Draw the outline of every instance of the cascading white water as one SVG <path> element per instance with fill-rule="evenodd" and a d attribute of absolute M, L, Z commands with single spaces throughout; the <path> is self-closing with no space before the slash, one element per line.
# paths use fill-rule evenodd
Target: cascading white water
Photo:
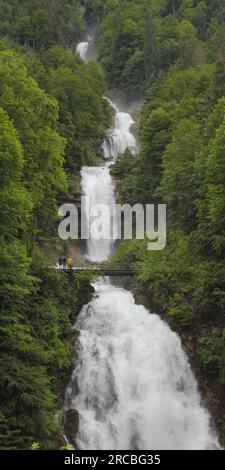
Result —
<path fill-rule="evenodd" d="M 172 449 L 206 449 L 219 447 L 217 438 L 211 428 L 209 412 L 202 406 L 196 382 L 178 337 L 160 317 L 149 312 L 142 306 L 136 305 L 132 294 L 124 289 L 114 287 L 109 283 L 102 281 L 94 285 L 96 293 L 94 298 L 88 305 L 83 307 L 75 326 L 81 332 L 76 346 L 78 356 L 75 369 L 66 393 L 65 408 L 78 410 L 80 417 L 80 423 L 75 445 L 82 449 L 92 450 L 97 449 L 155 450 Z M 109 166 L 107 162 L 104 167 L 89 168 L 85 167 L 82 171 L 82 189 L 84 194 L 90 198 L 91 204 L 106 203 L 111 207 L 114 202 L 114 187 L 109 171 Z M 113 241 L 98 241 L 90 239 L 88 243 L 88 256 L 90 260 L 99 261 L 105 260 L 113 248 Z M 117 110 L 115 134 L 119 131 L 120 138 L 129 131 L 132 118 Z M 130 139 L 119 142 L 113 147 L 115 158 L 117 148 L 127 148 Z M 134 136 L 132 142 L 136 145 Z"/>
<path fill-rule="evenodd" d="M 80 425 L 76 442 L 80 449 L 113 450 L 123 449 L 127 450 L 168 449 L 178 450 L 187 449 L 208 449 L 217 447 L 217 439 L 210 429 L 209 416 L 207 412 L 201 405 L 196 383 L 178 337 L 157 315 L 150 314 L 144 307 L 135 304 L 132 294 L 127 291 L 100 283 L 95 285 L 96 295 L 93 301 L 83 308 L 75 327 L 81 331 L 78 343 L 78 364 L 67 392 L 67 399 L 71 407 L 77 409 L 80 415 Z M 74 384 L 79 393 L 73 394 Z"/>
<path fill-rule="evenodd" d="M 85 213 L 87 218 L 92 207 L 104 203 L 107 207 L 110 213 L 110 217 L 113 218 L 113 204 L 115 204 L 115 194 L 114 187 L 110 173 L 109 167 L 106 163 L 104 167 L 83 167 L 81 174 L 81 186 L 83 195 L 86 196 L 86 202 Z M 106 223 L 106 230 L 109 229 L 109 235 L 107 239 L 96 240 L 91 235 L 87 243 L 87 258 L 93 262 L 100 262 L 107 259 L 113 248 L 113 241 L 110 235 L 111 232 Z M 94 215 L 98 217 L 98 214 Z M 93 221 L 89 219 L 91 223 Z"/>
<path fill-rule="evenodd" d="M 79 54 L 82 60 L 85 61 L 86 59 L 86 55 L 88 50 L 89 44 L 87 41 L 85 42 L 83 42 L 79 43 L 76 50 Z"/>
<path fill-rule="evenodd" d="M 114 110 L 115 114 L 114 128 L 109 131 L 109 135 L 107 137 L 104 141 L 102 146 L 103 152 L 103 156 L 106 158 L 111 158 L 116 159 L 119 155 L 124 153 L 128 147 L 133 155 L 137 154 L 137 146 L 136 139 L 130 131 L 130 129 L 134 121 L 131 116 L 127 113 L 119 111 L 117 105 L 108 98 L 105 98 L 109 103 Z M 78 43 L 76 51 L 80 54 L 80 56 L 83 61 L 86 61 L 89 44 L 89 41 Z"/>
<path fill-rule="evenodd" d="M 106 98 L 111 106 L 115 111 L 114 129 L 110 130 L 109 134 L 103 143 L 103 154 L 105 158 L 113 158 L 114 160 L 120 155 L 124 153 L 128 147 L 133 155 L 137 154 L 137 146 L 136 139 L 130 131 L 130 129 L 134 121 L 131 116 L 127 113 L 119 111 L 118 107 L 110 100 Z"/>

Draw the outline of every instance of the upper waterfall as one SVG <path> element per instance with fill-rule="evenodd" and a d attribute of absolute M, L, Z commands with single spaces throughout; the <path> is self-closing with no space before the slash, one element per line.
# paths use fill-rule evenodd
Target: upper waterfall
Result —
<path fill-rule="evenodd" d="M 86 56 L 89 45 L 89 43 L 87 42 L 82 42 L 80 43 L 79 43 L 76 50 L 77 50 L 77 51 L 80 55 L 81 59 L 85 61 L 86 60 Z"/>
<path fill-rule="evenodd" d="M 108 135 L 104 141 L 102 147 L 104 158 L 111 158 L 115 160 L 118 156 L 124 153 L 129 148 L 132 154 L 137 154 L 137 143 L 135 138 L 131 131 L 131 127 L 134 123 L 134 121 L 130 114 L 125 112 L 120 111 L 116 103 L 114 103 L 110 98 L 104 97 L 108 102 L 115 112 L 114 123 L 113 127 L 109 131 Z M 77 45 L 77 51 L 83 61 L 87 61 L 87 53 L 89 48 L 89 44 L 93 41 L 90 37 L 89 40 L 85 42 L 82 42 Z"/>
<path fill-rule="evenodd" d="M 107 137 L 103 143 L 103 153 L 105 158 L 113 158 L 114 160 L 120 155 L 124 153 L 126 149 L 130 149 L 131 153 L 135 155 L 137 152 L 137 144 L 136 140 L 134 136 L 131 132 L 131 127 L 134 123 L 134 121 L 130 114 L 125 112 L 120 111 L 118 107 L 115 103 L 110 100 L 106 98 L 111 106 L 115 111 L 114 124 L 113 128 L 109 132 Z"/>

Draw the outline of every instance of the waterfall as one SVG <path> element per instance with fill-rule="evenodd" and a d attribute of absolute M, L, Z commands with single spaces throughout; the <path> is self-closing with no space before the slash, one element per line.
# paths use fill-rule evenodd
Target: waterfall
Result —
<path fill-rule="evenodd" d="M 196 383 L 178 337 L 157 315 L 151 314 L 143 307 L 135 304 L 132 294 L 125 290 L 100 283 L 95 285 L 96 295 L 92 302 L 83 308 L 76 325 L 81 332 L 78 342 L 78 363 L 66 395 L 71 407 L 77 409 L 80 415 L 80 425 L 76 443 L 81 449 L 112 450 L 124 449 L 129 450 L 157 450 L 208 449 L 216 446 L 217 441 L 210 429 L 209 416 L 207 412 L 201 405 Z M 78 392 L 73 395 L 74 383 Z"/>
<path fill-rule="evenodd" d="M 217 437 L 211 428 L 209 414 L 202 404 L 196 381 L 179 338 L 159 316 L 152 314 L 142 306 L 136 305 L 132 294 L 125 289 L 112 286 L 110 282 L 100 281 L 95 284 L 95 297 L 82 310 L 74 327 L 81 332 L 76 345 L 77 357 L 75 368 L 65 396 L 65 408 L 78 410 L 80 418 L 79 429 L 74 444 L 84 450 L 117 450 L 121 449 L 132 450 L 155 450 L 210 449 L 219 447 Z M 109 170 L 109 165 L 107 161 L 103 167 L 84 167 L 81 174 L 83 194 L 91 200 L 91 204 L 105 203 L 111 207 L 115 199 L 113 182 Z M 133 121 L 130 115 L 120 111 L 114 104 L 115 114 L 115 128 L 110 133 L 110 145 L 104 143 L 105 157 L 115 157 L 128 147 L 136 148 L 135 138 L 130 132 L 130 127 Z M 91 261 L 101 261 L 106 259 L 113 249 L 113 240 L 90 240 L 88 241 L 87 256 Z M 90 207 L 86 207 L 87 214 Z"/>
<path fill-rule="evenodd" d="M 77 49 L 76 49 L 80 56 L 83 61 L 87 60 L 86 59 L 86 55 L 88 50 L 89 43 L 87 42 L 82 42 L 78 44 Z"/>
<path fill-rule="evenodd" d="M 105 203 L 110 213 L 110 221 L 113 217 L 113 204 L 115 204 L 115 194 L 114 187 L 110 173 L 109 167 L 106 163 L 104 167 L 83 167 L 81 174 L 81 182 L 82 192 L 86 199 L 87 206 L 85 208 L 85 213 L 87 217 L 92 207 L 95 205 Z M 101 262 L 107 260 L 108 256 L 112 252 L 114 243 L 109 234 L 108 239 L 95 240 L 90 235 L 87 245 L 87 258 L 93 262 Z M 110 233 L 111 224 L 108 230 Z"/>
<path fill-rule="evenodd" d="M 135 123 L 131 116 L 127 113 L 119 111 L 117 105 L 110 100 L 111 99 L 106 98 L 109 103 L 114 110 L 115 111 L 114 126 L 109 132 L 109 134 L 103 143 L 103 154 L 105 158 L 112 158 L 115 160 L 119 155 L 124 153 L 126 149 L 130 149 L 131 152 L 134 156 L 137 152 L 137 146 L 136 139 L 130 131 L 131 126 Z"/>

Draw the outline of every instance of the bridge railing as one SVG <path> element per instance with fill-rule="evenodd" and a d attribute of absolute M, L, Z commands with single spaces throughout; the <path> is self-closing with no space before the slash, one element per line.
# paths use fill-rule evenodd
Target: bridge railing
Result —
<path fill-rule="evenodd" d="M 88 271 L 88 270 L 97 272 L 102 273 L 108 272 L 111 273 L 134 273 L 138 272 L 138 264 L 129 264 L 131 265 L 126 264 L 110 263 L 102 262 L 104 263 L 76 263 L 69 265 L 68 264 L 60 266 L 58 264 L 54 267 L 57 269 L 67 271 L 71 270 L 74 271 Z"/>

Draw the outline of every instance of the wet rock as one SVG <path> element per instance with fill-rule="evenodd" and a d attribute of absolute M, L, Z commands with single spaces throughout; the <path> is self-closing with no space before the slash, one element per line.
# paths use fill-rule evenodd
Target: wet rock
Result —
<path fill-rule="evenodd" d="M 59 435 L 59 448 L 66 447 L 68 444 L 68 442 L 65 435 L 61 435 L 60 437 Z"/>
<path fill-rule="evenodd" d="M 66 436 L 69 441 L 73 441 L 78 431 L 79 423 L 79 415 L 78 411 L 74 409 L 69 409 L 71 410 L 67 410 L 65 414 L 65 423 L 64 428 Z"/>

